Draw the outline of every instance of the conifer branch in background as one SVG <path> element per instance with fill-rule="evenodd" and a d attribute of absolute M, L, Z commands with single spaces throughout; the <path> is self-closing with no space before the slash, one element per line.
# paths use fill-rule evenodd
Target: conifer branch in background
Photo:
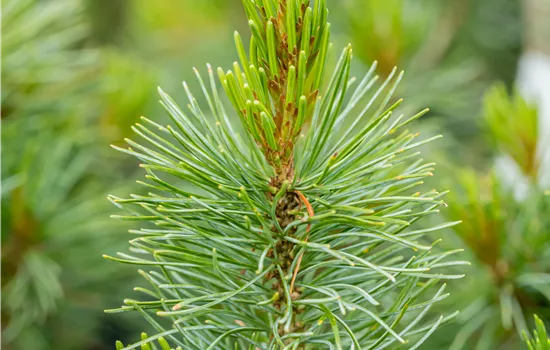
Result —
<path fill-rule="evenodd" d="M 449 220 L 461 218 L 464 223 L 453 229 L 467 248 L 468 259 L 473 265 L 467 278 L 455 287 L 459 298 L 451 299 L 450 304 L 464 310 L 456 319 L 457 330 L 449 350 L 467 349 L 475 347 L 498 348 L 505 346 L 520 347 L 520 334 L 527 331 L 531 315 L 550 306 L 550 245 L 550 218 L 547 214 L 550 209 L 550 198 L 544 194 L 537 182 L 540 170 L 539 166 L 537 109 L 530 105 L 516 92 L 510 97 L 504 85 L 497 84 L 486 92 L 484 100 L 485 122 L 488 136 L 501 156 L 508 157 L 516 167 L 492 170 L 489 174 L 482 174 L 472 169 L 454 169 L 454 173 L 459 180 L 449 186 L 452 190 L 447 200 L 451 207 L 446 213 Z M 510 181 L 512 173 L 516 168 L 520 179 L 530 179 L 522 184 L 517 177 Z"/>
<path fill-rule="evenodd" d="M 114 294 L 106 293 L 127 283 L 126 271 L 118 266 L 97 263 L 97 256 L 107 249 L 115 251 L 122 238 L 121 231 L 106 215 L 112 209 L 104 199 L 107 188 L 117 187 L 112 172 L 102 171 L 105 159 L 102 152 L 107 134 L 98 124 L 101 108 L 96 108 L 99 96 L 110 82 L 110 94 L 107 108 L 116 111 L 118 120 L 110 119 L 111 125 L 120 124 L 120 119 L 140 97 L 133 93 L 130 104 L 113 93 L 113 79 L 99 78 L 101 51 L 88 45 L 90 30 L 86 13 L 86 0 L 7 0 L 2 2 L 2 107 L 1 136 L 2 148 L 1 187 L 2 277 L 2 349 L 56 350 L 97 348 L 108 335 L 100 329 L 110 327 L 101 310 L 106 298 L 121 299 Z"/>
<path fill-rule="evenodd" d="M 535 328 L 531 337 L 527 332 L 523 332 L 523 338 L 527 345 L 529 350 L 550 350 L 550 337 L 549 337 L 544 324 L 542 320 L 536 315 L 534 315 L 535 324 Z"/>
<path fill-rule="evenodd" d="M 539 179 L 540 161 L 544 155 L 539 154 L 538 144 L 539 132 L 538 112 L 536 106 L 527 102 L 520 94 L 517 90 L 510 96 L 504 83 L 497 83 L 488 90 L 484 97 L 484 111 L 485 119 L 489 133 L 494 143 L 499 151 L 507 155 L 517 164 L 524 176 L 535 182 Z"/>
<path fill-rule="evenodd" d="M 75 48 L 85 38 L 88 30 L 85 20 L 85 8 L 80 0 L 74 1 L 62 0 L 51 2 L 45 2 L 34 0 L 6 0 L 3 5 L 2 20 L 2 69 L 4 76 L 1 95 L 3 118 L 26 112 L 28 118 L 36 119 L 33 125 L 34 130 L 42 125 L 40 116 L 52 109 L 71 108 L 73 92 L 84 75 L 89 73 L 95 54 L 89 50 Z M 49 124 L 63 118 L 51 119 Z M 66 97 L 59 101 L 59 96 Z"/>
<path fill-rule="evenodd" d="M 532 190 L 524 201 L 517 201 L 510 190 L 503 186 L 497 175 L 484 176 L 472 171 L 461 170 L 458 174 L 461 181 L 451 192 L 448 199 L 449 204 L 448 219 L 462 218 L 465 222 L 454 229 L 468 248 L 469 259 L 473 266 L 469 275 L 456 289 L 462 297 L 455 299 L 453 305 L 458 305 L 464 310 L 456 319 L 457 331 L 450 349 L 463 349 L 473 347 L 483 340 L 485 344 L 491 344 L 491 348 L 498 348 L 503 344 L 516 341 L 515 337 L 527 329 L 529 316 L 534 312 L 545 308 L 550 302 L 549 273 L 548 257 L 550 252 L 547 243 L 550 239 L 550 234 L 547 229 L 550 224 L 547 213 L 550 207 L 549 198 L 536 190 Z"/>
<path fill-rule="evenodd" d="M 394 69 L 383 83 L 377 85 L 376 64 L 358 84 L 350 75 L 352 46 L 345 47 L 334 67 L 326 67 L 330 32 L 325 1 L 284 0 L 243 1 L 252 35 L 247 53 L 240 35 L 234 33 L 239 61 L 228 71 L 219 68 L 217 74 L 232 108 L 225 107 L 210 65 L 206 79 L 195 71 L 207 106 L 200 106 L 184 82 L 188 103 L 186 113 L 161 89 L 161 101 L 175 126 L 163 126 L 146 118 L 132 129 L 148 143 L 148 147 L 128 139 L 129 149 L 116 148 L 141 160 L 148 181 L 141 183 L 151 192 L 124 199 L 110 195 L 112 203 L 130 212 L 117 218 L 143 222 L 143 229 L 132 231 L 131 254 L 121 253 L 110 260 L 157 269 L 139 272 L 151 286 L 135 288 L 147 296 L 146 300 L 126 299 L 122 307 L 107 312 L 139 311 L 158 333 L 126 347 L 117 342 L 117 349 L 152 348 L 160 337 L 163 350 L 175 346 L 184 349 L 386 349 L 402 345 L 415 350 L 440 326 L 455 315 L 439 315 L 434 319 L 428 313 L 433 304 L 449 296 L 438 280 L 459 278 L 463 275 L 446 274 L 446 267 L 467 262 L 450 260 L 460 250 L 432 252 L 434 244 L 425 235 L 455 225 L 455 221 L 424 229 L 411 226 L 425 216 L 437 214 L 445 192 L 417 192 L 423 177 L 432 176 L 433 165 L 418 158 L 417 148 L 436 138 L 417 141 L 417 136 L 405 128 L 428 110 L 408 118 L 392 115 L 402 101 L 391 97 L 403 75 Z M 325 71 L 332 76 L 324 83 Z"/>

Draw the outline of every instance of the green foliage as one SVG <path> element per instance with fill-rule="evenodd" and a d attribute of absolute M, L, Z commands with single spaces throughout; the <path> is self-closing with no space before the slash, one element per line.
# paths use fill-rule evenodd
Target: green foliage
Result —
<path fill-rule="evenodd" d="M 188 103 L 186 113 L 161 89 L 161 103 L 170 115 L 174 126 L 164 126 L 145 118 L 132 129 L 147 142 L 146 146 L 128 139 L 129 149 L 114 147 L 139 159 L 146 172 L 148 194 L 121 198 L 110 195 L 110 201 L 129 212 L 116 218 L 141 222 L 144 228 L 132 231 L 131 252 L 105 257 L 118 262 L 157 268 L 139 272 L 151 286 L 135 288 L 147 296 L 146 300 L 124 299 L 124 306 L 107 312 L 138 311 L 158 333 L 121 349 L 146 348 L 161 336 L 176 346 L 188 349 L 316 349 L 320 347 L 378 349 L 406 346 L 416 350 L 441 325 L 456 315 L 428 315 L 433 304 L 448 297 L 438 280 L 461 278 L 461 274 L 446 274 L 446 267 L 466 263 L 449 259 L 460 250 L 431 252 L 435 243 L 426 234 L 455 225 L 454 221 L 430 228 L 415 228 L 416 221 L 437 213 L 444 194 L 436 191 L 416 192 L 424 177 L 432 176 L 433 165 L 418 158 L 417 148 L 433 139 L 417 141 L 417 135 L 407 131 L 406 126 L 426 112 L 394 118 L 392 112 L 402 102 L 391 97 L 403 74 L 392 73 L 384 83 L 376 87 L 375 64 L 352 92 L 355 79 L 350 78 L 351 46 L 345 47 L 335 67 L 325 67 L 330 44 L 325 2 L 317 0 L 310 7 L 307 0 L 244 2 L 252 35 L 247 53 L 239 34 L 234 34 L 240 63 L 234 63 L 232 72 L 218 69 L 218 76 L 232 106 L 228 111 L 217 89 L 213 70 L 209 65 L 206 79 L 195 71 L 207 106 L 203 110 L 184 82 Z M 324 72 L 331 72 L 329 83 L 323 86 Z"/>
<path fill-rule="evenodd" d="M 113 49 L 104 49 L 100 54 L 101 78 L 97 88 L 97 100 L 99 119 L 98 126 L 103 137 L 109 140 L 121 140 L 127 135 L 129 127 L 137 121 L 140 114 L 151 100 L 150 93 L 152 89 L 151 86 L 154 82 L 155 73 L 153 69 L 137 58 Z"/>
<path fill-rule="evenodd" d="M 101 199 L 102 183 L 90 173 L 94 153 L 82 145 L 68 138 L 54 137 L 51 131 L 43 130 L 41 134 L 28 141 L 22 159 L 18 162 L 8 155 L 2 159 L 9 165 L 16 165 L 3 169 L 2 208 L 2 314 L 4 325 L 2 336 L 6 344 L 16 344 L 22 348 L 47 349 L 45 334 L 37 333 L 39 327 L 54 315 L 63 301 L 64 310 L 73 311 L 79 307 L 80 316 L 94 314 L 90 307 L 83 307 L 99 290 L 85 291 L 82 287 L 99 284 L 108 289 L 110 276 L 115 276 L 119 272 L 107 269 L 98 270 L 93 252 L 103 251 L 116 244 L 118 237 L 115 227 L 104 219 L 106 207 Z M 59 169 L 64 169 L 63 173 L 59 174 Z M 93 325 L 91 318 L 88 324 Z"/>
<path fill-rule="evenodd" d="M 449 219 L 461 218 L 464 223 L 454 229 L 466 247 L 473 265 L 469 276 L 457 287 L 461 295 L 460 299 L 452 300 L 453 306 L 462 305 L 465 311 L 456 319 L 460 328 L 450 346 L 451 350 L 475 347 L 482 349 L 494 349 L 507 344 L 519 347 L 519 333 L 527 331 L 527 318 L 535 312 L 540 312 L 550 306 L 550 248 L 547 243 L 550 239 L 550 218 L 547 214 L 550 209 L 549 197 L 536 185 L 539 170 L 537 149 L 538 131 L 537 110 L 526 102 L 516 90 L 511 97 L 503 84 L 499 83 L 488 90 L 484 98 L 484 121 L 488 137 L 500 154 L 509 157 L 518 164 L 522 175 L 534 180 L 518 195 L 517 184 L 505 183 L 503 174 L 494 169 L 488 176 L 472 170 L 454 170 L 460 180 L 458 185 L 447 198 L 451 208 L 447 213 Z"/>
<path fill-rule="evenodd" d="M 408 77 L 398 88 L 397 93 L 405 98 L 407 104 L 401 107 L 401 112 L 412 113 L 419 108 L 429 105 L 431 110 L 430 117 L 439 117 L 437 127 L 446 126 L 449 132 L 462 136 L 467 135 L 471 144 L 471 136 L 476 130 L 476 124 L 471 122 L 470 117 L 478 113 L 479 97 L 484 88 L 483 68 L 477 58 L 471 55 L 466 44 L 461 41 L 463 24 L 468 18 L 469 1 L 393 0 L 386 1 L 368 0 L 348 0 L 343 2 L 347 8 L 345 24 L 351 34 L 355 52 L 358 58 L 368 65 L 373 61 L 377 61 L 382 76 L 388 76 L 395 66 L 404 67 Z"/>
<path fill-rule="evenodd" d="M 101 309 L 98 305 L 102 299 L 108 300 L 115 284 L 120 286 L 126 271 L 112 268 L 107 264 L 97 265 L 97 259 L 104 250 L 116 249 L 121 240 L 120 232 L 106 217 L 109 206 L 104 200 L 104 194 L 116 179 L 109 174 L 95 170 L 101 167 L 101 151 L 93 143 L 104 136 L 96 126 L 99 115 L 93 106 L 98 93 L 91 89 L 97 82 L 91 73 L 98 71 L 97 51 L 83 47 L 88 31 L 82 2 L 61 0 L 53 1 L 11 0 L 3 2 L 2 25 L 2 157 L 2 341 L 6 348 L 35 350 L 77 348 L 83 349 L 100 342 L 93 331 L 100 326 Z"/>
<path fill-rule="evenodd" d="M 69 97 L 74 96 L 74 90 L 86 75 L 95 56 L 94 52 L 83 50 L 77 50 L 76 46 L 86 35 L 87 27 L 84 21 L 84 11 L 81 1 L 71 1 L 65 0 L 44 2 L 35 0 L 8 0 L 3 3 L 2 20 L 2 69 L 3 75 L 2 88 L 2 112 L 3 118 L 25 112 L 29 118 L 47 111 L 71 108 L 75 101 Z M 44 125 L 38 119 L 34 128 Z M 61 96 L 67 97 L 62 100 L 56 100 Z M 52 118 L 51 123 L 57 120 Z"/>
<path fill-rule="evenodd" d="M 397 113 L 408 115 L 428 104 L 432 112 L 414 127 L 425 137 L 445 131 L 446 139 L 435 147 L 422 147 L 425 159 L 444 151 L 438 162 L 438 176 L 411 182 L 403 197 L 423 188 L 454 188 L 448 220 L 467 220 L 432 250 L 463 248 L 473 264 L 466 279 L 447 283 L 453 295 L 443 300 L 444 291 L 415 324 L 421 308 L 407 310 L 400 319 L 387 310 L 392 301 L 409 296 L 418 286 L 404 287 L 403 274 L 396 276 L 397 284 L 370 295 L 382 305 L 361 304 L 385 322 L 411 346 L 421 338 L 421 328 L 458 309 L 466 309 L 451 325 L 432 334 L 420 348 L 447 350 L 451 346 L 480 350 L 521 348 L 518 325 L 524 317 L 530 330 L 533 312 L 548 324 L 548 254 L 545 248 L 548 205 L 540 190 L 527 187 L 534 183 L 542 148 L 536 151 L 536 112 L 517 94 L 497 85 L 486 94 L 484 112 L 481 107 L 483 92 L 496 78 L 510 84 L 517 76 L 515 66 L 522 49 L 528 48 L 544 11 L 520 11 L 521 0 L 444 1 L 420 0 L 347 0 L 330 2 L 334 45 L 328 47 L 324 73 L 317 75 L 312 69 L 321 51 L 304 51 L 302 63 L 307 62 L 305 101 L 296 91 L 303 29 L 320 32 L 296 10 L 294 17 L 268 9 L 275 19 L 269 51 L 282 59 L 272 60 L 260 52 L 250 56 L 248 35 L 242 37 L 244 57 L 266 72 L 268 97 L 256 96 L 242 61 L 237 70 L 226 63 L 235 58 L 229 29 L 238 27 L 245 13 L 233 0 L 136 0 L 5 0 L 2 13 L 2 340 L 7 349 L 111 349 L 114 333 L 125 342 L 140 337 L 127 315 L 102 315 L 100 309 L 122 298 L 135 265 L 98 263 L 99 252 L 110 254 L 120 249 L 121 229 L 106 221 L 104 193 L 117 186 L 117 193 L 133 193 L 119 186 L 117 179 L 132 177 L 135 159 L 104 149 L 107 141 L 120 145 L 139 115 L 155 116 L 155 123 L 165 125 L 166 119 L 152 103 L 154 85 L 176 93 L 187 116 L 212 148 L 206 149 L 207 159 L 219 145 L 203 125 L 227 134 L 227 142 L 237 144 L 247 161 L 223 169 L 239 179 L 243 166 L 262 163 L 268 189 L 278 192 L 289 181 L 281 203 L 293 198 L 299 208 L 283 218 L 279 226 L 320 215 L 342 195 L 355 188 L 373 200 L 380 198 L 374 182 L 402 174 L 399 168 L 415 157 L 383 159 L 383 142 L 391 142 L 392 137 L 378 138 L 376 132 L 365 137 L 364 146 L 381 155 L 379 159 L 369 154 L 349 160 L 349 167 L 342 170 L 332 162 L 302 189 L 297 166 L 313 152 L 302 154 L 311 130 L 315 101 L 329 94 L 325 75 L 333 73 L 342 29 L 350 29 L 354 55 L 368 65 L 377 60 L 377 65 L 363 84 L 350 78 L 335 127 L 325 126 L 326 140 L 320 139 L 316 168 L 332 150 L 338 150 L 377 115 L 389 89 L 406 98 L 378 128 L 394 121 Z M 355 287 L 368 292 L 372 274 L 354 278 L 357 266 L 329 270 L 312 284 L 303 271 L 319 260 L 326 264 L 332 258 L 305 247 L 303 256 L 292 241 L 281 252 L 293 251 L 280 265 L 295 263 L 290 279 L 264 278 L 253 287 L 211 308 L 247 311 L 247 317 L 266 328 L 255 314 L 268 310 L 274 321 L 287 308 L 283 280 L 291 290 L 293 320 L 302 321 L 301 300 L 341 298 L 349 305 Z M 197 243 L 172 243 L 184 229 L 169 227 L 170 233 L 147 232 L 143 237 L 157 235 L 175 247 L 152 245 L 165 261 L 166 250 L 195 249 L 206 259 L 213 259 L 211 248 L 216 248 L 215 262 L 189 271 L 215 280 L 220 278 L 215 266 L 239 287 L 251 281 L 267 244 L 235 242 L 235 251 L 210 243 L 211 234 Z M 216 128 L 216 119 L 204 94 L 197 94 L 191 108 L 199 107 L 206 118 L 196 118 L 175 88 L 174 75 L 187 79 L 194 74 L 182 67 L 203 64 L 205 56 L 213 66 L 229 68 L 237 82 L 227 93 L 252 92 L 250 112 L 239 114 L 242 104 L 213 96 L 209 74 L 204 81 L 221 126 Z M 396 267 L 394 260 L 419 254 L 413 251 L 378 252 L 400 243 L 385 242 L 362 254 L 352 250 L 379 232 L 334 223 L 335 233 L 313 220 L 287 235 L 307 243 L 326 244 L 324 236 L 340 234 L 341 244 L 330 242 L 332 250 L 347 252 L 383 267 Z M 169 334 L 190 344 L 199 336 L 204 347 L 233 326 L 236 330 L 213 347 L 241 347 L 251 335 L 239 332 L 245 321 L 224 314 L 216 319 L 206 316 L 180 320 L 186 335 Z M 337 299 L 324 304 L 370 347 L 398 348 L 398 342 L 380 326 L 365 327 L 366 314 L 348 310 L 344 316 L 336 309 Z M 298 345 L 280 328 L 290 347 L 330 348 L 337 337 L 344 348 L 349 348 L 349 336 L 335 317 L 339 333 L 334 335 L 329 317 Z M 267 205 L 254 204 L 268 228 L 259 225 L 254 213 L 250 226 L 275 234 L 274 241 L 282 241 L 270 210 L 277 193 L 258 191 L 253 200 L 266 198 Z M 204 283 L 180 274 L 173 265 L 167 271 L 190 286 L 172 299 L 178 280 L 161 288 L 168 300 L 182 301 L 208 293 L 188 290 Z M 475 169 L 486 169 L 498 153 L 497 164 L 513 159 L 525 175 L 510 180 L 509 168 L 499 168 L 494 175 L 457 170 L 456 164 L 466 161 Z M 169 317 L 155 317 L 155 307 L 146 310 L 161 326 L 133 346 L 137 348 L 163 348 L 156 338 L 175 329 Z M 183 191 L 220 202 L 220 197 L 177 177 L 155 171 L 155 176 Z M 333 288 L 338 295 L 314 294 L 298 284 L 327 289 L 340 282 L 325 282 L 350 275 L 349 287 Z M 431 215 L 396 235 L 442 226 L 440 215 Z M 256 268 L 238 270 L 220 257 L 220 253 L 254 261 Z M 261 112 L 279 119 L 268 142 Z M 171 214 L 186 225 L 192 213 L 196 223 L 205 215 L 194 207 L 182 216 Z M 205 319 L 226 322 L 196 334 L 191 326 L 202 326 Z M 170 208 L 163 199 L 182 196 L 152 188 L 163 200 L 156 209 Z M 215 220 L 207 232 L 242 239 L 237 233 L 221 231 Z M 244 293 L 259 293 L 247 302 L 267 301 L 263 309 L 249 307 L 241 301 L 250 296 Z M 271 331 L 258 332 L 257 348 L 267 348 Z M 478 119 L 481 115 L 489 119 L 490 148 Z M 266 16 L 261 12 L 258 30 L 263 41 L 267 36 Z M 412 239 L 416 244 L 429 246 L 441 234 L 437 235 Z M 280 262 L 273 255 L 280 246 L 264 255 L 264 267 Z M 234 285 L 217 283 L 210 293 L 235 291 Z M 396 65 L 407 70 L 407 79 L 396 85 Z M 451 174 L 440 174 L 442 163 L 454 164 Z M 132 255 L 151 260 L 140 248 L 132 247 Z M 153 222 L 139 221 L 144 230 L 159 229 Z M 198 92 L 203 86 L 191 78 L 188 89 Z M 417 304 L 433 295 L 428 289 L 419 294 Z M 349 178 L 370 169 L 363 182 Z M 296 35 L 288 37 L 287 29 L 296 20 Z M 462 274 L 461 266 L 445 270 L 445 274 Z M 160 298 L 148 295 L 136 299 L 150 303 Z M 508 319 L 512 297 L 512 327 L 504 328 Z M 247 192 L 261 187 L 240 182 Z M 288 52 L 288 40 L 296 43 L 296 51 Z M 249 154 L 257 154 L 261 161 L 250 163 Z M 446 176 L 453 180 L 450 185 L 437 182 Z M 165 138 L 179 150 L 179 140 Z M 235 155 L 233 144 L 222 150 Z M 241 202 L 222 205 L 228 211 Z M 328 178 L 333 188 L 322 192 Z M 383 333 L 381 345 L 371 341 Z M 269 76 L 271 66 L 282 74 Z M 364 68 L 352 66 L 350 76 Z M 327 117 L 322 110 L 315 125 Z M 332 184 L 341 177 L 343 189 Z M 239 252 L 253 245 L 256 252 Z M 146 126 L 162 137 L 156 126 Z M 413 189 L 416 181 L 429 183 Z M 365 159 L 381 167 L 360 163 Z M 194 160 L 195 152 L 183 151 Z M 179 345 L 166 335 L 164 340 Z M 195 307 L 204 302 L 191 300 Z M 282 86 L 279 92 L 271 81 Z M 313 77 L 323 80 L 317 86 Z"/>
<path fill-rule="evenodd" d="M 471 256 L 469 258 L 473 265 L 466 279 L 456 286 L 460 298 L 453 301 L 464 307 L 464 311 L 456 318 L 460 328 L 450 349 L 460 349 L 473 347 L 476 342 L 479 348 L 494 349 L 513 338 L 517 334 L 526 329 L 526 315 L 550 305 L 549 270 L 550 272 L 550 247 L 546 244 L 550 239 L 550 221 L 547 214 L 550 209 L 550 199 L 535 188 L 523 201 L 516 200 L 510 190 L 500 184 L 496 175 L 484 177 L 472 171 L 459 171 L 460 186 L 454 189 L 448 197 L 449 206 L 448 219 L 462 218 L 463 224 L 455 228 Z"/>
<path fill-rule="evenodd" d="M 544 324 L 542 320 L 535 314 L 534 317 L 536 327 L 534 331 L 532 336 L 531 336 L 525 332 L 523 333 L 523 337 L 527 345 L 529 350 L 550 350 L 550 338 L 549 338 Z"/>
<path fill-rule="evenodd" d="M 534 183 L 530 183 L 519 197 L 516 188 L 517 184 L 504 183 L 503 175 L 494 169 L 488 176 L 466 168 L 462 170 L 454 169 L 458 184 L 447 198 L 451 208 L 446 212 L 449 220 L 461 218 L 464 223 L 454 229 L 466 248 L 473 265 L 468 277 L 456 287 L 462 297 L 450 301 L 453 307 L 460 305 L 465 309 L 457 319 L 459 330 L 449 348 L 453 350 L 475 347 L 481 349 L 495 349 L 507 343 L 519 347 L 519 334 L 527 330 L 527 317 L 535 312 L 540 312 L 550 306 L 550 248 L 547 243 L 550 239 L 550 198 Z M 523 100 L 517 92 L 511 98 L 503 85 L 497 84 L 485 94 L 485 119 L 488 135 L 501 153 L 509 156 L 519 165 L 523 175 L 536 179 L 538 175 L 537 156 L 537 111 Z"/>
<path fill-rule="evenodd" d="M 355 0 L 347 2 L 349 9 L 350 23 L 352 38 L 357 44 L 358 56 L 366 62 L 378 61 L 380 65 L 381 72 L 387 76 L 395 66 L 406 64 L 419 49 L 428 36 L 430 30 L 434 28 L 437 17 L 440 13 L 439 7 L 424 1 L 392 0 L 387 1 L 365 0 Z"/>
<path fill-rule="evenodd" d="M 485 121 L 489 130 L 489 134 L 497 148 L 503 153 L 508 155 L 515 161 L 526 176 L 536 179 L 539 171 L 539 162 L 540 156 L 537 152 L 537 144 L 539 128 L 538 125 L 538 115 L 536 107 L 526 102 L 518 91 L 514 91 L 512 95 L 509 95 L 503 83 L 498 83 L 486 92 L 484 99 L 484 113 Z"/>
<path fill-rule="evenodd" d="M 139 346 L 141 350 L 153 350 L 153 346 L 152 342 L 157 341 L 159 345 L 161 350 L 182 350 L 182 348 L 178 347 L 175 349 L 171 348 L 167 341 L 162 336 L 156 335 L 152 337 L 148 337 L 146 333 L 142 333 L 141 336 L 142 341 L 136 344 L 130 348 L 135 348 Z M 122 342 L 118 341 L 116 343 L 116 350 L 120 350 L 125 348 Z"/>
<path fill-rule="evenodd" d="M 70 194 L 76 183 L 80 181 L 90 160 L 71 140 L 65 139 L 48 149 L 49 153 L 45 153 L 41 142 L 51 143 L 53 137 L 51 129 L 61 118 L 49 119 L 50 130 L 43 130 L 40 136 L 34 133 L 44 124 L 46 118 L 66 111 L 66 105 L 52 103 L 50 99 L 74 84 L 75 76 L 58 68 L 66 64 L 73 68 L 82 64 L 87 59 L 71 50 L 72 45 L 83 37 L 85 29 L 82 20 L 83 14 L 79 2 L 42 3 L 30 1 L 7 1 L 3 4 L 2 23 L 2 119 L 2 148 L 10 151 L 2 153 L 2 299 L 3 341 L 7 344 L 19 343 L 38 349 L 46 346 L 42 335 L 34 333 L 36 325 L 43 323 L 56 308 L 63 295 L 60 264 L 54 256 L 54 250 L 67 250 L 67 246 L 51 247 L 57 230 L 67 230 L 59 210 L 68 210 L 82 219 L 83 207 L 74 206 L 76 197 Z M 58 169 L 67 169 L 62 179 L 67 183 L 58 182 Z M 34 338 L 34 342 L 21 342 L 17 340 L 25 335 Z M 37 36 L 39 44 L 31 45 Z M 75 222 L 64 222 L 69 226 Z"/>

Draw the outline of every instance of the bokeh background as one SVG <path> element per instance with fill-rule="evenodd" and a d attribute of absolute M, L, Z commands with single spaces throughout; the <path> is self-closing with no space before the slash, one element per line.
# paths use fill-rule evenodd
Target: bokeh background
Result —
<path fill-rule="evenodd" d="M 191 67 L 204 68 L 206 63 L 227 68 L 237 57 L 233 44 L 233 30 L 249 33 L 240 0 L 3 0 L 2 5 L 2 193 L 2 344 L 5 349 L 28 350 L 114 349 L 114 340 L 135 341 L 146 327 L 138 315 L 105 315 L 102 310 L 120 305 L 138 283 L 136 269 L 103 261 L 101 254 L 125 251 L 131 225 L 108 218 L 115 210 L 105 197 L 110 193 L 124 194 L 139 190 L 135 182 L 142 176 L 135 160 L 109 149 L 109 144 L 121 145 L 141 115 L 163 124 L 169 121 L 158 102 L 157 85 L 183 103 L 183 79 L 195 91 L 198 87 Z M 434 312 L 463 311 L 454 322 L 438 331 L 423 349 L 521 349 L 520 331 L 531 328 L 534 313 L 550 323 L 550 141 L 550 0 L 332 0 L 328 2 L 335 51 L 350 41 L 354 47 L 354 74 L 359 78 L 375 60 L 381 77 L 390 76 L 395 65 L 407 72 L 397 94 L 405 98 L 403 113 L 411 114 L 427 106 L 432 110 L 411 127 L 427 136 L 442 134 L 446 137 L 424 149 L 425 157 L 438 162 L 438 170 L 429 186 L 451 190 L 443 216 L 464 223 L 443 233 L 441 245 L 464 248 L 463 258 L 471 262 L 464 279 L 450 283 L 451 296 Z"/>

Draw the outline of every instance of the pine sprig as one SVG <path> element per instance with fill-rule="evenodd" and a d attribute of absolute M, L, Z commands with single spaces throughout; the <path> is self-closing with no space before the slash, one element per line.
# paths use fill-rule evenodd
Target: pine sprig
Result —
<path fill-rule="evenodd" d="M 107 312 L 138 311 L 171 344 L 188 349 L 314 349 L 327 346 L 331 348 L 382 349 L 412 342 L 412 350 L 455 314 L 432 319 L 427 313 L 433 304 L 449 296 L 437 281 L 463 277 L 445 273 L 445 267 L 466 263 L 447 259 L 459 251 L 431 253 L 434 244 L 424 238 L 425 234 L 457 224 L 451 223 L 428 229 L 409 228 L 423 216 L 437 214 L 444 192 L 414 192 L 424 177 L 432 176 L 433 164 L 418 159 L 416 149 L 432 139 L 416 141 L 418 134 L 411 134 L 405 127 L 427 111 L 408 118 L 391 116 L 402 100 L 393 101 L 392 94 L 402 76 L 394 71 L 380 87 L 375 87 L 375 64 L 351 94 L 354 81 L 350 76 L 352 49 L 347 45 L 333 70 L 325 67 L 330 26 L 324 1 L 308 2 L 303 0 L 244 2 L 252 34 L 248 56 L 237 33 L 235 37 L 240 63 L 234 63 L 234 71 L 217 70 L 220 81 L 233 108 L 227 111 L 217 89 L 214 74 L 209 65 L 206 79 L 196 72 L 209 112 L 204 112 L 184 82 L 189 112 L 185 112 L 161 89 L 161 103 L 172 118 L 174 126 L 163 126 L 145 118 L 133 130 L 148 143 L 147 147 L 128 139 L 129 149 L 116 148 L 141 160 L 149 181 L 142 183 L 152 192 L 127 198 L 109 197 L 113 203 L 130 211 L 117 218 L 154 224 L 132 232 L 138 236 L 130 241 L 132 253 L 106 258 L 128 264 L 156 267 L 152 272 L 140 271 L 151 287 L 138 289 L 149 297 L 144 301 L 127 299 L 124 306 Z M 326 88 L 320 88 L 325 70 L 333 72 Z"/>
<path fill-rule="evenodd" d="M 240 62 L 234 64 L 234 72 L 218 69 L 218 75 L 227 94 L 243 123 L 264 152 L 269 164 L 273 166 L 276 172 L 287 177 L 293 177 L 292 152 L 298 136 L 304 124 L 310 117 L 322 80 L 329 42 L 330 24 L 326 22 L 327 10 L 323 1 L 316 1 L 312 8 L 305 1 L 291 1 L 267 1 L 263 4 L 245 1 L 244 4 L 252 34 L 248 57 L 239 33 L 235 32 L 235 41 Z"/>
<path fill-rule="evenodd" d="M 535 328 L 532 336 L 525 332 L 522 334 L 525 342 L 527 345 L 529 350 L 550 350 L 550 338 L 547 333 L 544 323 L 537 315 L 534 315 L 535 324 Z"/>

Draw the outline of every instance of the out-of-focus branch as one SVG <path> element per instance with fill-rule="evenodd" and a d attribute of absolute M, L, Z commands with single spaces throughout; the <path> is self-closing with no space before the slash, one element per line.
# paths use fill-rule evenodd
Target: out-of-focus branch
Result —
<path fill-rule="evenodd" d="M 467 17 L 470 6 L 470 0 L 457 0 L 448 2 L 439 20 L 434 27 L 430 35 L 416 54 L 411 60 L 410 69 L 413 71 L 420 71 L 432 67 L 442 60 L 451 44 L 455 36 Z"/>

